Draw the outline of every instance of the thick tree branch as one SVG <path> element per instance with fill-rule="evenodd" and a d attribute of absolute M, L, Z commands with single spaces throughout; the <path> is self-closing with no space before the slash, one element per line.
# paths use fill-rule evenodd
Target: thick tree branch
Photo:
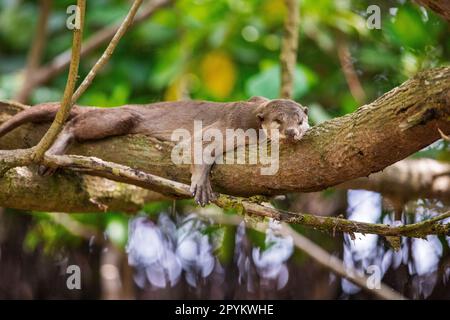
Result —
<path fill-rule="evenodd" d="M 56 174 L 48 179 L 37 175 L 35 167 L 17 167 L 8 171 L 0 180 L 0 204 L 4 207 L 26 210 L 30 210 L 54 212 L 91 212 L 120 211 L 134 213 L 140 210 L 144 204 L 152 201 L 165 200 L 162 195 L 132 185 L 128 185 L 97 177 L 72 173 Z"/>
<path fill-rule="evenodd" d="M 382 171 L 369 176 L 349 181 L 337 186 L 342 189 L 363 189 L 378 192 L 394 200 L 399 200 L 403 203 L 419 198 L 438 199 L 445 202 L 450 198 L 450 165 L 445 163 L 430 159 L 406 159 L 388 167 Z M 27 186 L 32 186 L 46 182 L 42 187 L 42 194 L 36 197 L 27 197 L 28 193 L 24 193 L 24 198 L 16 204 L 16 208 L 33 208 L 37 210 L 46 211 L 51 210 L 39 206 L 46 194 L 54 194 L 52 190 L 45 190 L 50 186 L 59 184 L 60 179 L 64 179 L 64 184 L 69 184 L 73 176 L 57 175 L 54 182 L 52 178 L 44 179 L 32 173 L 32 169 L 27 176 L 21 178 L 22 188 L 16 190 L 9 188 L 7 189 L 0 187 L 0 191 L 5 195 L 5 199 L 15 199 L 12 195 L 22 190 L 26 190 Z M 7 163 L 6 169 L 10 167 L 12 163 L 17 163 L 20 158 L 22 166 L 31 163 L 24 156 L 25 150 L 19 151 L 1 151 L 2 162 L 0 166 L 0 173 L 3 163 Z M 79 205 L 75 208 L 62 208 L 68 212 L 77 211 L 97 211 L 91 208 L 91 202 L 87 206 L 81 201 L 77 200 Z M 154 192 L 148 192 L 149 194 L 145 197 L 146 201 L 168 200 L 172 197 Z M 96 188 L 102 192 L 103 185 L 99 184 Z M 126 192 L 126 185 L 122 185 L 121 190 Z M 6 206 L 14 207 L 10 200 Z M 66 198 L 71 199 L 73 195 L 68 193 Z M 36 191 L 30 187 L 30 191 L 33 195 Z M 120 210 L 116 208 L 108 206 L 110 210 Z M 78 178 L 72 182 L 78 185 Z M 104 179 L 97 179 L 98 183 Z M 76 186 L 82 190 L 83 186 Z M 55 206 L 52 210 L 58 210 Z"/>
<path fill-rule="evenodd" d="M 441 137 L 438 128 L 446 134 L 450 134 L 450 67 L 427 70 L 387 93 L 372 103 L 361 107 L 354 113 L 325 122 L 312 128 L 301 141 L 295 144 L 281 144 L 280 149 L 279 171 L 273 176 L 260 176 L 260 166 L 231 164 L 214 166 L 212 180 L 215 190 L 228 194 L 246 196 L 258 194 L 271 195 L 296 192 L 318 191 L 381 170 L 430 144 Z M 107 161 L 118 163 L 173 180 L 188 183 L 190 177 L 187 165 L 174 165 L 171 160 L 172 143 L 164 142 L 141 135 L 130 135 L 81 144 L 75 144 L 68 153 L 97 157 Z M 0 149 L 17 149 L 31 147 L 39 140 L 47 126 L 44 125 L 28 125 L 15 130 L 0 139 Z M 4 121 L 11 115 L 21 110 L 20 106 L 15 106 L 7 103 L 1 108 L 0 121 Z"/>
<path fill-rule="evenodd" d="M 316 177 L 326 177 L 328 182 L 360 175 L 418 150 L 440 137 L 438 127 L 444 132 L 449 132 L 449 68 L 440 68 L 423 73 L 383 96 L 373 103 L 362 107 L 352 114 L 325 123 L 312 129 L 306 138 L 296 145 L 284 145 L 281 151 L 280 172 L 268 180 L 254 171 L 258 166 L 218 165 L 212 177 L 217 177 L 218 170 L 225 178 L 229 177 L 229 171 L 234 171 L 240 178 L 225 186 L 232 190 L 238 180 L 239 186 L 246 185 L 253 194 L 257 194 L 258 186 L 267 183 L 279 187 L 266 189 L 266 194 L 277 194 L 285 190 L 296 191 L 299 186 L 289 186 L 290 181 L 298 183 L 301 188 L 305 188 L 304 176 L 311 176 L 315 188 L 324 188 L 330 186 Z M 183 182 L 189 170 L 184 166 L 176 167 L 171 163 L 170 154 L 172 144 L 137 135 L 120 137 L 75 146 L 71 152 L 89 155 L 96 153 L 105 159 L 111 158 L 123 163 L 131 162 L 132 168 L 92 158 L 77 156 L 45 156 L 45 163 L 74 169 L 83 172 L 133 184 L 173 196 L 190 197 L 187 185 L 162 178 L 137 170 L 143 167 L 148 172 L 156 172 L 163 176 Z M 448 213 L 428 222 L 398 227 L 354 222 L 343 219 L 319 217 L 276 210 L 251 201 L 222 195 L 216 203 L 222 207 L 233 207 L 244 212 L 273 218 L 284 222 L 301 224 L 330 232 L 334 231 L 372 233 L 388 236 L 401 236 L 422 237 L 428 234 L 449 234 L 449 226 L 436 223 L 437 221 L 448 217 Z M 22 128 L 2 138 L 0 144 L 10 141 L 18 148 L 18 138 L 11 140 L 12 136 L 25 133 L 25 141 L 30 143 L 35 134 L 38 139 L 39 133 Z M 2 159 L 11 163 L 25 164 L 17 151 L 8 151 Z M 20 105 L 6 104 L 5 112 L 22 107 Z M 257 187 L 248 185 L 247 177 L 250 182 L 255 181 Z M 299 157 L 304 160 L 301 165 L 297 163 Z M 113 151 L 117 148 L 123 151 L 119 154 Z M 246 176 L 253 172 L 256 177 Z M 329 171 L 333 172 L 336 176 L 330 175 Z M 386 134 L 386 127 L 391 131 Z"/>

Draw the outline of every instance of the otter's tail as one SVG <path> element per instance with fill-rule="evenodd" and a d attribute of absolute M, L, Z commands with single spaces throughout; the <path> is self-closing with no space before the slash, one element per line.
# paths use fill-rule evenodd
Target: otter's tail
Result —
<path fill-rule="evenodd" d="M 16 128 L 23 124 L 31 122 L 33 123 L 50 122 L 54 119 L 59 107 L 59 103 L 46 103 L 31 107 L 15 115 L 0 125 L 0 137 L 1 137 Z M 70 118 L 78 114 L 80 111 L 78 107 L 74 106 L 71 111 Z M 1 102 L 0 105 L 1 108 Z"/>

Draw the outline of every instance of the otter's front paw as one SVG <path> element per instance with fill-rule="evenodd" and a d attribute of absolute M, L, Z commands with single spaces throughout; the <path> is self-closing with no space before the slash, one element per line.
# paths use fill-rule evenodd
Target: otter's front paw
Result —
<path fill-rule="evenodd" d="M 210 183 L 209 179 L 199 180 L 193 180 L 191 184 L 190 191 L 194 197 L 196 202 L 203 207 L 204 206 L 210 202 L 215 200 L 217 197 L 213 191 Z"/>
<path fill-rule="evenodd" d="M 38 170 L 38 174 L 42 176 L 50 176 L 52 175 L 56 172 L 57 168 L 48 167 L 44 165 L 39 165 Z"/>

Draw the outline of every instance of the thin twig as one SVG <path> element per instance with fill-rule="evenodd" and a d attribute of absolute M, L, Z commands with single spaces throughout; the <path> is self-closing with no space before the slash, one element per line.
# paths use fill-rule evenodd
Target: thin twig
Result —
<path fill-rule="evenodd" d="M 17 93 L 14 99 L 22 103 L 26 103 L 34 87 L 31 86 L 32 80 L 40 64 L 47 38 L 47 28 L 48 20 L 50 12 L 51 4 L 52 0 L 40 0 L 39 16 L 35 35 L 28 55 L 26 68 L 24 73 L 22 85 L 20 89 Z"/>
<path fill-rule="evenodd" d="M 136 14 L 139 8 L 142 3 L 142 0 L 135 0 L 132 5 L 130 10 L 105 50 L 102 55 L 90 71 L 73 95 L 71 105 L 75 104 L 76 102 L 84 92 L 88 88 L 99 71 L 108 61 L 112 55 L 120 40 L 126 32 L 131 25 Z"/>
<path fill-rule="evenodd" d="M 286 236 L 291 236 L 296 247 L 303 251 L 314 260 L 326 268 L 343 277 L 362 288 L 364 290 L 382 299 L 395 300 L 402 300 L 407 299 L 402 295 L 383 283 L 380 283 L 380 288 L 378 289 L 374 288 L 372 289 L 368 287 L 369 280 L 366 276 L 349 267 L 345 267 L 343 262 L 338 258 L 330 254 L 319 246 L 293 229 L 288 224 L 284 223 L 282 225 L 281 233 Z"/>
<path fill-rule="evenodd" d="M 71 54 L 70 49 L 58 55 L 49 63 L 37 70 L 36 74 L 31 81 L 30 87 L 35 87 L 47 82 L 65 70 L 70 63 Z M 84 57 L 91 53 L 103 44 L 111 40 L 120 27 L 120 22 L 106 27 L 98 31 L 82 44 L 81 57 Z M 173 0 L 150 0 L 148 4 L 142 8 L 141 13 L 137 15 L 132 24 L 134 26 L 144 21 L 161 8 L 171 3 Z"/>
<path fill-rule="evenodd" d="M 286 17 L 284 27 L 284 33 L 280 57 L 281 71 L 281 81 L 280 94 L 281 98 L 290 99 L 292 98 L 294 82 L 294 78 L 297 55 L 299 31 L 299 23 L 300 17 L 299 0 L 285 0 L 287 16 Z"/>
<path fill-rule="evenodd" d="M 380 288 L 368 288 L 369 279 L 364 274 L 350 267 L 345 267 L 343 261 L 332 255 L 292 228 L 286 223 L 282 223 L 279 232 L 283 236 L 292 238 L 295 247 L 303 252 L 324 267 L 334 273 L 348 280 L 373 295 L 383 299 L 394 300 L 402 300 L 406 298 L 385 284 L 380 283 Z M 217 224 L 228 225 L 232 225 L 236 226 L 245 221 L 241 216 L 235 215 L 229 215 L 210 213 L 206 210 L 199 209 L 198 212 L 198 217 L 205 220 L 212 221 Z M 245 224 L 246 226 L 257 230 L 263 232 L 265 228 L 260 225 Z M 267 222 L 263 224 L 267 226 Z"/>
<path fill-rule="evenodd" d="M 350 51 L 347 44 L 344 40 L 338 40 L 338 55 L 342 70 L 344 74 L 346 82 L 353 97 L 358 104 L 364 104 L 366 100 L 366 95 L 364 90 L 360 82 L 357 74 L 354 68 L 352 59 Z"/>
<path fill-rule="evenodd" d="M 84 239 L 90 241 L 93 236 L 98 238 L 98 242 L 103 243 L 103 237 L 97 237 L 100 234 L 96 228 L 83 224 L 72 218 L 69 214 L 60 212 L 46 212 L 47 216 L 53 220 L 56 223 L 60 225 L 72 234 L 76 236 Z"/>
<path fill-rule="evenodd" d="M 82 35 L 84 20 L 84 8 L 80 8 L 83 13 L 81 15 L 82 17 L 79 38 L 75 32 L 73 46 L 75 51 L 72 58 L 71 67 L 64 97 L 54 121 L 45 135 L 36 147 L 34 159 L 37 160 L 41 160 L 43 155 L 54 142 L 69 114 L 71 108 L 92 82 L 99 70 L 107 63 L 123 35 L 125 34 L 132 22 L 143 0 L 135 0 L 132 5 L 130 10 L 111 41 L 102 55 L 75 92 L 73 92 L 76 81 L 80 56 L 81 39 Z M 72 65 L 76 63 L 76 68 L 72 69 Z M 71 74 L 73 70 L 75 74 Z M 69 102 L 65 100 L 69 98 Z"/>
<path fill-rule="evenodd" d="M 0 150 L 0 178 L 10 169 L 15 167 L 22 166 L 26 166 L 31 164 L 31 159 L 32 149 L 18 149 L 14 150 Z"/>
<path fill-rule="evenodd" d="M 34 161 L 40 161 L 45 153 L 53 143 L 61 130 L 70 112 L 72 106 L 71 102 L 76 83 L 80 58 L 80 54 L 82 39 L 84 25 L 85 7 L 85 0 L 78 0 L 77 3 L 79 15 L 79 28 L 75 26 L 72 47 L 72 54 L 68 77 L 66 85 L 60 107 L 52 124 L 44 136 L 37 145 L 35 149 L 32 157 Z"/>
<path fill-rule="evenodd" d="M 317 216 L 315 215 L 300 213 L 294 213 L 282 210 L 259 205 L 254 203 L 245 203 L 244 206 L 247 213 L 264 216 L 288 223 L 299 224 L 321 231 L 332 233 L 335 231 L 349 233 L 375 234 L 385 236 L 402 236 L 419 238 L 423 238 L 427 235 L 435 234 L 438 235 L 450 235 L 450 223 L 446 224 L 439 224 L 438 222 L 450 217 L 450 211 L 441 214 L 432 219 L 412 224 L 400 226 L 391 226 L 383 224 L 368 223 L 349 220 L 342 218 Z"/>

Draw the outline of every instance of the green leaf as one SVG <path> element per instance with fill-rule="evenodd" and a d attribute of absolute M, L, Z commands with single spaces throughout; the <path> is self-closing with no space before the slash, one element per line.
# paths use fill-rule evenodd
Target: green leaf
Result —
<path fill-rule="evenodd" d="M 425 17 L 420 13 L 418 8 L 407 5 L 399 8 L 395 17 L 390 20 L 386 25 L 386 33 L 389 39 L 396 44 L 402 46 L 413 49 L 420 50 L 424 49 L 428 45 L 432 45 L 435 41 L 437 32 L 439 32 L 440 27 L 434 23 L 427 22 Z"/>
<path fill-rule="evenodd" d="M 236 227 L 227 225 L 228 226 L 219 226 L 211 235 L 211 240 L 215 249 L 216 254 L 220 262 L 225 265 L 229 265 L 233 262 L 235 243 Z"/>
<path fill-rule="evenodd" d="M 320 104 L 314 103 L 309 105 L 308 106 L 308 116 L 311 122 L 316 125 L 328 120 L 332 118 L 328 113 Z"/>
<path fill-rule="evenodd" d="M 272 99 L 279 97 L 280 87 L 280 66 L 275 65 L 249 78 L 246 85 L 246 91 L 248 96 L 263 96 Z M 297 65 L 294 77 L 294 87 L 293 98 L 298 99 L 305 95 L 317 82 L 317 76 L 311 70 L 306 67 L 301 65 Z"/>

